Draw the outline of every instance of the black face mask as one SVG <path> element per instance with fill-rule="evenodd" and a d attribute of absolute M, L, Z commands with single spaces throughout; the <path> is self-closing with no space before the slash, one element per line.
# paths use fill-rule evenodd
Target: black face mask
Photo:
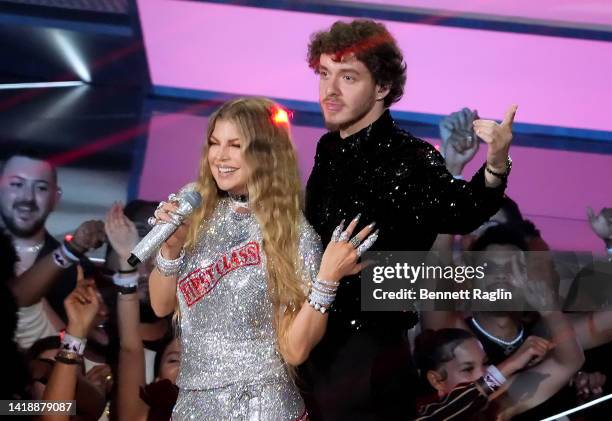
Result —
<path fill-rule="evenodd" d="M 167 420 L 171 417 L 173 408 L 178 397 L 178 387 L 166 379 L 165 379 L 151 383 L 152 384 L 140 388 L 140 398 L 149 405 L 150 411 L 147 419 L 151 421 L 163 420 Z"/>

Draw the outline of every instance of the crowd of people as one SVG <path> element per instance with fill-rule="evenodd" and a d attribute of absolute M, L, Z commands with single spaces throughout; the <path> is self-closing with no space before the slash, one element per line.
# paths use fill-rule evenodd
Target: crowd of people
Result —
<path fill-rule="evenodd" d="M 318 142 L 313 170 L 306 186 L 301 186 L 296 153 L 282 107 L 266 98 L 240 98 L 225 102 L 210 116 L 197 179 L 158 204 L 139 200 L 111 205 L 104 220 L 85 221 L 60 242 L 48 233 L 45 223 L 62 196 L 56 167 L 44 157 L 26 149 L 4 159 L 0 175 L 0 276 L 3 348 L 7 353 L 1 399 L 76 402 L 74 419 L 163 420 L 345 420 L 542 419 L 609 392 L 607 357 L 612 339 L 612 311 L 597 305 L 612 273 L 612 208 L 586 212 L 593 234 L 603 241 L 608 258 L 577 269 L 565 289 L 556 268 L 554 254 L 534 224 L 522 216 L 519 205 L 505 194 L 512 164 L 509 154 L 516 106 L 511 106 L 501 122 L 480 119 L 476 112 L 464 107 L 440 122 L 441 152 L 397 126 L 388 109 L 402 97 L 407 72 L 402 53 L 383 24 L 359 19 L 313 34 L 308 47 L 308 64 L 319 77 L 321 107 L 328 131 Z M 444 265 L 459 265 L 472 253 L 497 258 L 498 267 L 524 262 L 523 277 L 501 270 L 482 281 L 522 291 L 529 310 L 472 310 L 450 307 L 433 311 L 373 312 L 362 310 L 359 273 L 371 263 L 364 254 L 368 250 L 433 250 Z M 132 250 L 151 228 L 170 223 L 175 229 L 152 258 L 134 267 L 128 263 Z M 195 190 L 202 198 L 202 205 L 187 216 L 180 213 L 181 193 Z M 463 180 L 463 170 L 485 144 L 487 159 L 469 181 Z M 106 246 L 105 264 L 92 264 L 86 253 Z M 607 410 L 600 405 L 578 414 L 581 419 L 598 419 Z M 69 419 L 66 413 L 46 413 L 42 419 Z"/>

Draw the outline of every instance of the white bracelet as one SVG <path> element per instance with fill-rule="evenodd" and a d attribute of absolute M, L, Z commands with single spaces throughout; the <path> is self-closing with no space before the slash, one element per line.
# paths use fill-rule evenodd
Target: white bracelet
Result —
<path fill-rule="evenodd" d="M 73 263 L 79 263 L 80 261 L 79 257 L 75 256 L 72 252 L 69 251 L 65 244 L 66 243 L 62 243 L 60 247 L 61 247 L 62 253 Z"/>
<path fill-rule="evenodd" d="M 73 262 L 64 254 L 63 250 L 64 249 L 60 246 L 52 252 L 52 256 L 54 264 L 59 267 L 63 269 L 66 269 L 73 265 Z"/>
<path fill-rule="evenodd" d="M 60 349 L 65 351 L 76 352 L 79 356 L 83 355 L 87 341 L 87 339 L 83 338 L 79 338 L 69 334 L 67 331 L 63 331 L 61 338 L 61 344 Z"/>
<path fill-rule="evenodd" d="M 491 366 L 488 366 L 487 370 L 500 384 L 504 384 L 507 381 L 505 377 L 497 367 L 493 365 L 489 365 Z"/>
<path fill-rule="evenodd" d="M 123 276 L 119 273 L 115 273 L 112 278 L 114 284 L 120 287 L 126 287 L 126 288 L 138 286 L 138 283 L 140 276 L 138 272 L 132 273 L 127 275 L 123 275 Z"/>
<path fill-rule="evenodd" d="M 487 387 L 493 392 L 497 391 L 506 381 L 506 379 L 503 375 L 495 366 L 491 365 L 487 369 L 485 373 L 482 378 Z"/>

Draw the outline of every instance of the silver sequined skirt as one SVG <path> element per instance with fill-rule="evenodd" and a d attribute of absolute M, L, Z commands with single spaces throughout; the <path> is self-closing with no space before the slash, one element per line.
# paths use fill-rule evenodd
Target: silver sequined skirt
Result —
<path fill-rule="evenodd" d="M 242 384 L 235 384 L 220 388 L 205 390 L 197 390 L 181 389 L 172 416 L 172 421 L 192 420 L 229 421 L 287 421 L 302 420 L 306 418 L 305 405 L 296 387 L 292 384 L 285 382 L 270 382 L 272 383 Z"/>

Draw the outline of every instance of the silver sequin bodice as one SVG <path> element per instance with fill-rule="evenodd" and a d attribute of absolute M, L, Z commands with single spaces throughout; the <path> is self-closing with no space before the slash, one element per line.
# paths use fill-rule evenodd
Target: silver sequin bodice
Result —
<path fill-rule="evenodd" d="M 268 292 L 266 260 L 262 245 L 262 235 L 258 224 L 253 214 L 240 214 L 232 210 L 228 199 L 222 199 L 211 218 L 211 222 L 202 232 L 195 247 L 185 256 L 185 262 L 178 279 L 177 292 L 181 316 L 180 320 L 182 355 L 177 385 L 183 389 L 206 390 L 238 383 L 244 384 L 290 382 L 283 360 L 277 350 L 276 332 L 273 326 L 273 308 Z M 302 259 L 306 282 L 314 279 L 319 267 L 322 250 L 319 237 L 302 217 L 299 249 Z"/>

